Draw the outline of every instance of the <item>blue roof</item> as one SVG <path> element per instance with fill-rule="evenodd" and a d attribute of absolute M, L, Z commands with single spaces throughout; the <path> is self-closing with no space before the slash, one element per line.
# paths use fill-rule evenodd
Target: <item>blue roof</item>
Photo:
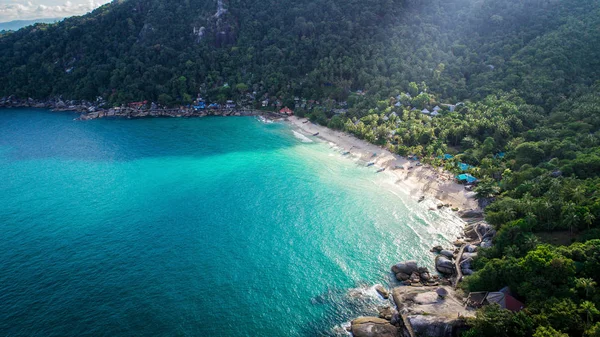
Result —
<path fill-rule="evenodd" d="M 457 164 L 457 165 L 461 171 L 466 171 L 470 168 L 472 168 L 472 166 L 465 163 L 461 163 L 463 162 Z"/>
<path fill-rule="evenodd" d="M 494 156 L 499 159 L 503 159 L 505 157 L 505 153 L 503 152 L 500 152 Z"/>
<path fill-rule="evenodd" d="M 476 178 L 469 174 L 461 174 L 455 177 L 461 181 L 466 181 L 467 183 L 471 183 L 477 181 L 477 178 Z"/>
<path fill-rule="evenodd" d="M 444 154 L 444 159 L 448 160 L 453 158 L 453 156 L 449 154 Z"/>

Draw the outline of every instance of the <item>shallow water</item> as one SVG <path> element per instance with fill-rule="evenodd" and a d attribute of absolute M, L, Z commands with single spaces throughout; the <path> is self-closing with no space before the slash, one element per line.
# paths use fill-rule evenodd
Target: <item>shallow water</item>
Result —
<path fill-rule="evenodd" d="M 289 126 L 280 123 L 264 124 L 253 118 L 154 119 L 73 121 L 74 114 L 28 109 L 0 109 L 0 229 L 3 238 L 0 255 L 0 329 L 3 335 L 72 336 L 90 334 L 116 336 L 186 335 L 195 336 L 310 336 L 335 334 L 334 329 L 359 314 L 373 314 L 376 306 L 383 303 L 371 288 L 375 283 L 390 283 L 389 266 L 399 260 L 413 259 L 432 267 L 431 246 L 450 242 L 459 232 L 460 222 L 449 213 L 432 212 L 396 184 L 393 177 L 341 155 L 340 150 L 309 136 L 313 143 L 297 137 Z"/>

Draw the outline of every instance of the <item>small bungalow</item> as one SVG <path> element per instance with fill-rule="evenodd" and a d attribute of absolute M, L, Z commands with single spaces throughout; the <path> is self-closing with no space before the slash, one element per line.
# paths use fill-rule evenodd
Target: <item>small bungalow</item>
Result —
<path fill-rule="evenodd" d="M 447 154 L 445 154 L 442 156 L 437 157 L 440 158 L 444 160 L 449 160 L 455 157 L 451 156 L 453 155 Z"/>
<path fill-rule="evenodd" d="M 439 115 L 439 112 L 438 111 L 434 111 L 430 113 L 431 114 L 429 115 L 434 117 Z"/>
<path fill-rule="evenodd" d="M 264 100 L 261 102 L 262 107 L 267 107 L 269 104 L 269 100 L 268 98 Z"/>
<path fill-rule="evenodd" d="M 279 112 L 282 114 L 291 115 L 293 115 L 293 111 L 287 107 L 282 108 Z"/>
<path fill-rule="evenodd" d="M 479 180 L 478 179 L 469 174 L 459 174 L 461 175 L 457 175 L 456 178 L 460 183 L 471 184 L 475 183 Z"/>
<path fill-rule="evenodd" d="M 395 103 L 394 106 L 397 107 L 401 107 L 402 105 L 403 104 L 399 101 Z"/>
<path fill-rule="evenodd" d="M 503 159 L 505 156 L 505 152 L 501 152 L 497 153 L 495 156 L 494 154 L 494 158 L 501 159 Z"/>
<path fill-rule="evenodd" d="M 426 114 L 430 114 L 430 111 L 429 110 L 425 108 L 425 109 L 422 110 L 421 113 Z"/>
<path fill-rule="evenodd" d="M 197 111 L 199 110 L 203 110 L 207 107 L 206 106 L 204 101 L 199 101 L 197 104 L 193 105 L 193 109 Z"/>
<path fill-rule="evenodd" d="M 485 305 L 498 304 L 502 309 L 506 309 L 515 312 L 521 311 L 524 307 L 524 304 L 512 296 L 509 291 L 508 287 L 506 287 L 497 292 L 474 292 L 470 293 L 466 301 L 468 306 L 476 308 L 479 308 Z"/>
<path fill-rule="evenodd" d="M 231 109 L 235 108 L 236 106 L 235 102 L 232 100 L 227 100 L 226 103 L 226 108 Z"/>
<path fill-rule="evenodd" d="M 435 106 L 433 109 L 433 111 L 438 111 L 442 109 L 438 106 Z"/>

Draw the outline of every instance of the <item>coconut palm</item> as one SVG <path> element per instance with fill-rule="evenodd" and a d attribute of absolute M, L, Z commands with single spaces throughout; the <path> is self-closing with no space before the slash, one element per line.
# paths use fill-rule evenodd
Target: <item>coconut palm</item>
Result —
<path fill-rule="evenodd" d="M 592 292 L 597 284 L 592 278 L 577 278 L 576 281 L 576 287 L 584 289 L 586 294 L 586 298 L 588 298 L 590 293 L 591 292 Z"/>
<path fill-rule="evenodd" d="M 586 327 L 589 327 L 589 323 L 593 318 L 593 316 L 600 314 L 600 313 L 593 303 L 589 301 L 584 301 L 581 305 L 580 304 L 581 312 L 585 314 L 586 316 Z"/>

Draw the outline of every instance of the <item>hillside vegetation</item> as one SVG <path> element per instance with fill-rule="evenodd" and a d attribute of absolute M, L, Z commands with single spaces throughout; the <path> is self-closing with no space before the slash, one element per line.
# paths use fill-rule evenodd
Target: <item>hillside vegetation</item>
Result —
<path fill-rule="evenodd" d="M 85 16 L 70 18 L 58 24 L 40 24 L 0 36 L 0 96 L 44 98 L 60 95 L 67 98 L 92 100 L 100 95 L 113 104 L 149 99 L 166 105 L 189 104 L 199 93 L 212 102 L 251 96 L 257 107 L 265 97 L 282 101 L 282 105 L 297 106 L 296 114 L 332 128 L 343 130 L 404 155 L 416 155 L 422 160 L 460 173 L 457 163 L 469 164 L 467 171 L 481 180 L 475 190 L 486 210 L 486 218 L 498 231 L 493 247 L 482 251 L 475 263 L 479 270 L 463 284 L 470 291 L 496 291 L 507 285 L 527 307 L 517 315 L 491 306 L 480 311 L 467 336 L 600 336 L 600 113 L 600 3 L 595 0 L 383 0 L 305 0 L 289 1 L 132 0 L 112 2 Z M 571 245 L 556 247 L 540 238 L 556 237 Z M 424 109 L 432 110 L 437 104 L 442 107 L 435 118 L 420 112 Z M 453 154 L 453 159 L 441 160 L 443 154 Z M 304 100 L 321 102 L 316 104 L 299 104 Z"/>

